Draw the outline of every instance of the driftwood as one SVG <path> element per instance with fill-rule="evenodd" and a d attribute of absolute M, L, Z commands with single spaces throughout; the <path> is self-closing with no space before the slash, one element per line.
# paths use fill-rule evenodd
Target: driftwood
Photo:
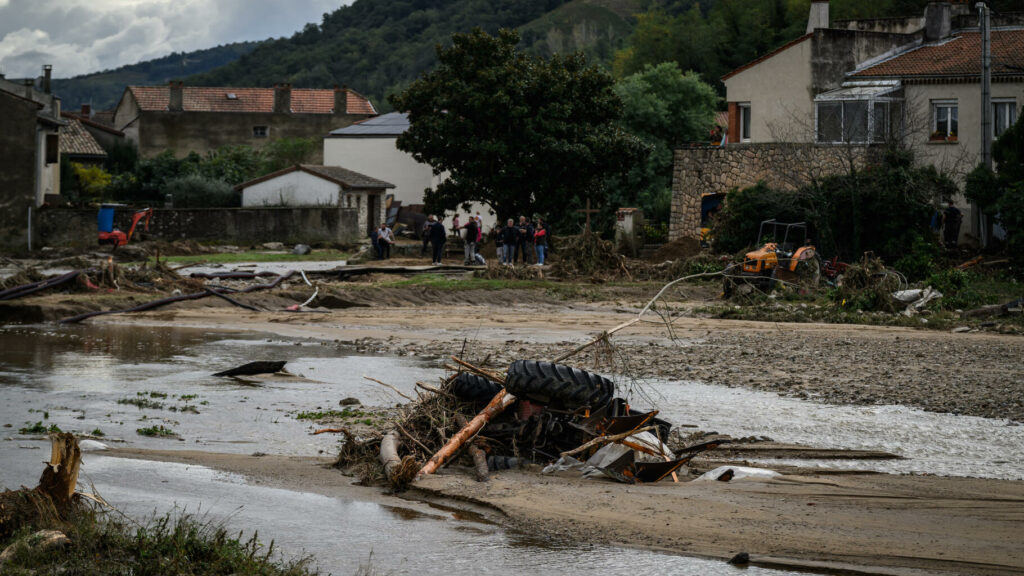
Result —
<path fill-rule="evenodd" d="M 407 395 L 402 392 L 395 387 L 391 385 L 371 377 L 363 376 L 364 379 L 368 380 L 386 387 L 396 392 L 397 394 L 410 401 L 414 401 L 416 400 Z"/>
<path fill-rule="evenodd" d="M 230 377 L 265 374 L 272 374 L 282 371 L 288 361 L 255 361 L 227 370 L 213 374 L 212 376 L 219 377 Z"/>
<path fill-rule="evenodd" d="M 33 489 L 24 489 L 0 493 L 0 540 L 25 526 L 40 528 L 57 525 L 73 511 L 74 498 L 81 461 L 81 455 L 77 440 L 72 433 L 59 433 L 51 435 L 51 456 L 40 478 L 38 486 Z"/>
<path fill-rule="evenodd" d="M 644 432 L 655 430 L 658 426 L 648 426 L 623 433 L 610 436 L 603 436 L 595 438 L 580 446 L 572 450 L 561 453 L 561 456 L 572 456 L 598 445 L 621 441 L 631 436 Z M 628 446 L 634 449 L 638 449 L 631 442 Z"/>
<path fill-rule="evenodd" d="M 96 316 L 122 313 L 137 312 L 153 309 L 177 302 L 200 299 L 211 296 L 210 292 L 205 290 L 201 292 L 164 298 L 152 301 L 128 309 L 98 311 L 86 313 L 60 320 L 59 324 L 77 323 Z M 296 271 L 289 271 L 288 273 L 277 276 L 272 283 L 253 285 L 235 293 L 241 294 L 276 288 L 280 283 L 294 275 Z"/>
<path fill-rule="evenodd" d="M 485 482 L 489 480 L 489 469 L 486 454 L 483 449 L 479 446 L 481 443 L 479 439 L 476 439 L 468 444 L 468 451 L 474 463 L 474 468 L 477 481 L 481 482 Z M 465 428 L 468 424 L 467 418 L 460 414 L 456 414 L 455 419 L 458 425 Z"/>
<path fill-rule="evenodd" d="M 398 469 L 401 464 L 401 460 L 398 455 L 398 449 L 399 441 L 395 432 L 391 432 L 382 437 L 380 448 L 379 459 L 384 469 L 386 478 L 391 482 L 395 477 Z"/>
<path fill-rule="evenodd" d="M 84 272 L 94 272 L 94 269 L 82 271 L 73 271 L 57 277 L 50 278 L 0 291 L 0 301 L 18 298 L 37 292 L 61 285 L 76 279 L 80 275 Z"/>

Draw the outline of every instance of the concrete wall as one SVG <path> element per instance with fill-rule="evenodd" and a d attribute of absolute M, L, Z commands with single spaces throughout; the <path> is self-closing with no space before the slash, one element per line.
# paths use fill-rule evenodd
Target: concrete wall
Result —
<path fill-rule="evenodd" d="M 773 188 L 791 188 L 800 186 L 815 178 L 849 171 L 851 166 L 862 166 L 868 155 L 869 148 L 861 146 L 798 144 L 740 144 L 724 147 L 707 147 L 680 149 L 675 151 L 669 240 L 700 237 L 700 213 L 701 199 L 704 194 L 721 193 L 752 186 L 763 180 Z"/>
<path fill-rule="evenodd" d="M 921 34 L 896 34 L 881 32 L 826 29 L 815 30 L 811 43 L 812 47 L 811 66 L 812 71 L 811 84 L 811 98 L 823 92 L 838 88 L 846 78 L 846 74 L 870 59 L 886 54 L 902 46 L 910 46 L 921 39 Z M 802 79 L 791 75 L 793 81 Z"/>
<path fill-rule="evenodd" d="M 307 243 L 352 244 L 360 241 L 366 236 L 357 224 L 358 218 L 355 210 L 345 208 L 330 207 L 326 208 L 245 208 L 223 209 L 156 209 L 150 223 L 149 233 L 142 232 L 144 238 L 171 241 L 187 239 L 225 244 L 247 245 L 275 241 L 287 243 Z M 89 209 L 48 209 L 39 211 L 37 221 L 42 246 L 86 248 L 96 246 L 97 211 Z M 130 226 L 130 210 L 124 209 L 116 212 L 115 225 L 126 232 Z"/>
<path fill-rule="evenodd" d="M 28 209 L 35 206 L 37 161 L 36 154 L 37 124 L 36 115 L 39 107 L 27 101 L 0 90 L 0 250 L 5 251 L 23 250 L 27 248 L 27 233 Z"/>
<path fill-rule="evenodd" d="M 338 206 L 340 185 L 300 170 L 288 173 L 245 188 L 242 192 L 242 207 L 301 206 L 309 207 L 326 206 Z"/>

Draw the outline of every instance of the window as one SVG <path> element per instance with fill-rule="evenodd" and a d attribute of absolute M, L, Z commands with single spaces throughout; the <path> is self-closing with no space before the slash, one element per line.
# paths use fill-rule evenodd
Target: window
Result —
<path fill-rule="evenodd" d="M 1014 99 L 1000 100 L 993 101 L 993 129 L 994 137 L 997 138 L 1011 126 L 1016 122 L 1016 104 Z"/>
<path fill-rule="evenodd" d="M 266 138 L 268 135 L 268 126 L 253 126 L 253 137 L 258 138 Z"/>
<path fill-rule="evenodd" d="M 60 162 L 59 149 L 59 138 L 58 134 L 47 134 L 45 141 L 45 164 L 55 164 Z"/>
<path fill-rule="evenodd" d="M 740 120 L 740 138 L 741 142 L 749 142 L 751 139 L 750 125 L 751 121 L 751 110 L 750 103 L 742 103 L 738 104 Z"/>
<path fill-rule="evenodd" d="M 932 101 L 932 130 L 931 139 L 936 140 L 956 139 L 958 132 L 958 109 L 956 100 L 948 101 Z"/>
<path fill-rule="evenodd" d="M 817 141 L 821 143 L 865 143 L 871 141 L 883 141 L 888 133 L 888 103 L 867 100 L 850 100 L 843 101 L 819 102 L 816 107 L 817 117 Z"/>

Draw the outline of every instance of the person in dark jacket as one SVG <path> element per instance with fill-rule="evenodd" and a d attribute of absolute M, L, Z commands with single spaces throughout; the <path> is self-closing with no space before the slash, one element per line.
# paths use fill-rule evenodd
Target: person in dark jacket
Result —
<path fill-rule="evenodd" d="M 513 219 L 509 218 L 506 225 L 499 232 L 502 242 L 502 247 L 503 251 L 501 255 L 501 263 L 511 266 L 514 262 L 514 258 L 517 236 L 517 232 Z"/>
<path fill-rule="evenodd" d="M 529 254 L 533 249 L 533 239 L 534 229 L 531 223 L 527 220 L 525 216 L 520 216 L 519 223 L 517 227 L 516 252 L 514 259 L 518 259 L 521 255 L 524 264 L 530 264 L 531 258 Z"/>
<path fill-rule="evenodd" d="M 476 257 L 475 250 L 478 237 L 479 228 L 474 218 L 470 217 L 467 223 L 462 227 L 465 229 L 464 238 L 464 250 L 465 258 L 464 265 L 468 266 L 476 264 Z"/>
<path fill-rule="evenodd" d="M 432 264 L 439 265 L 442 263 L 442 256 L 447 232 L 440 218 L 433 217 L 435 220 L 431 227 L 429 232 L 429 236 L 433 249 L 433 257 Z"/>

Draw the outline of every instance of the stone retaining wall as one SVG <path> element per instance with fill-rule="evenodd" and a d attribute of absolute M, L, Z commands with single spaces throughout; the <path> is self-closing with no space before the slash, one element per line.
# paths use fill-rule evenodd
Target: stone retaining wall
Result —
<path fill-rule="evenodd" d="M 701 197 L 706 194 L 719 193 L 752 186 L 763 180 L 772 188 L 792 188 L 804 185 L 816 178 L 848 171 L 852 167 L 863 166 L 870 148 L 866 146 L 767 143 L 765 144 L 739 144 L 722 147 L 704 147 L 679 149 L 675 150 L 669 240 L 700 237 Z"/>
<path fill-rule="evenodd" d="M 277 241 L 288 244 L 305 243 L 349 244 L 357 242 L 367 236 L 358 227 L 356 209 L 329 207 L 311 208 L 233 208 L 211 209 L 155 209 L 150 222 L 149 232 L 145 234 L 142 222 L 136 229 L 136 234 L 142 232 L 145 239 L 173 241 L 184 239 L 229 244 L 246 245 Z M 40 246 L 86 248 L 97 246 L 97 209 L 40 209 L 37 220 L 41 242 Z M 130 227 L 131 209 L 117 209 L 115 216 L 115 227 L 127 232 Z"/>

